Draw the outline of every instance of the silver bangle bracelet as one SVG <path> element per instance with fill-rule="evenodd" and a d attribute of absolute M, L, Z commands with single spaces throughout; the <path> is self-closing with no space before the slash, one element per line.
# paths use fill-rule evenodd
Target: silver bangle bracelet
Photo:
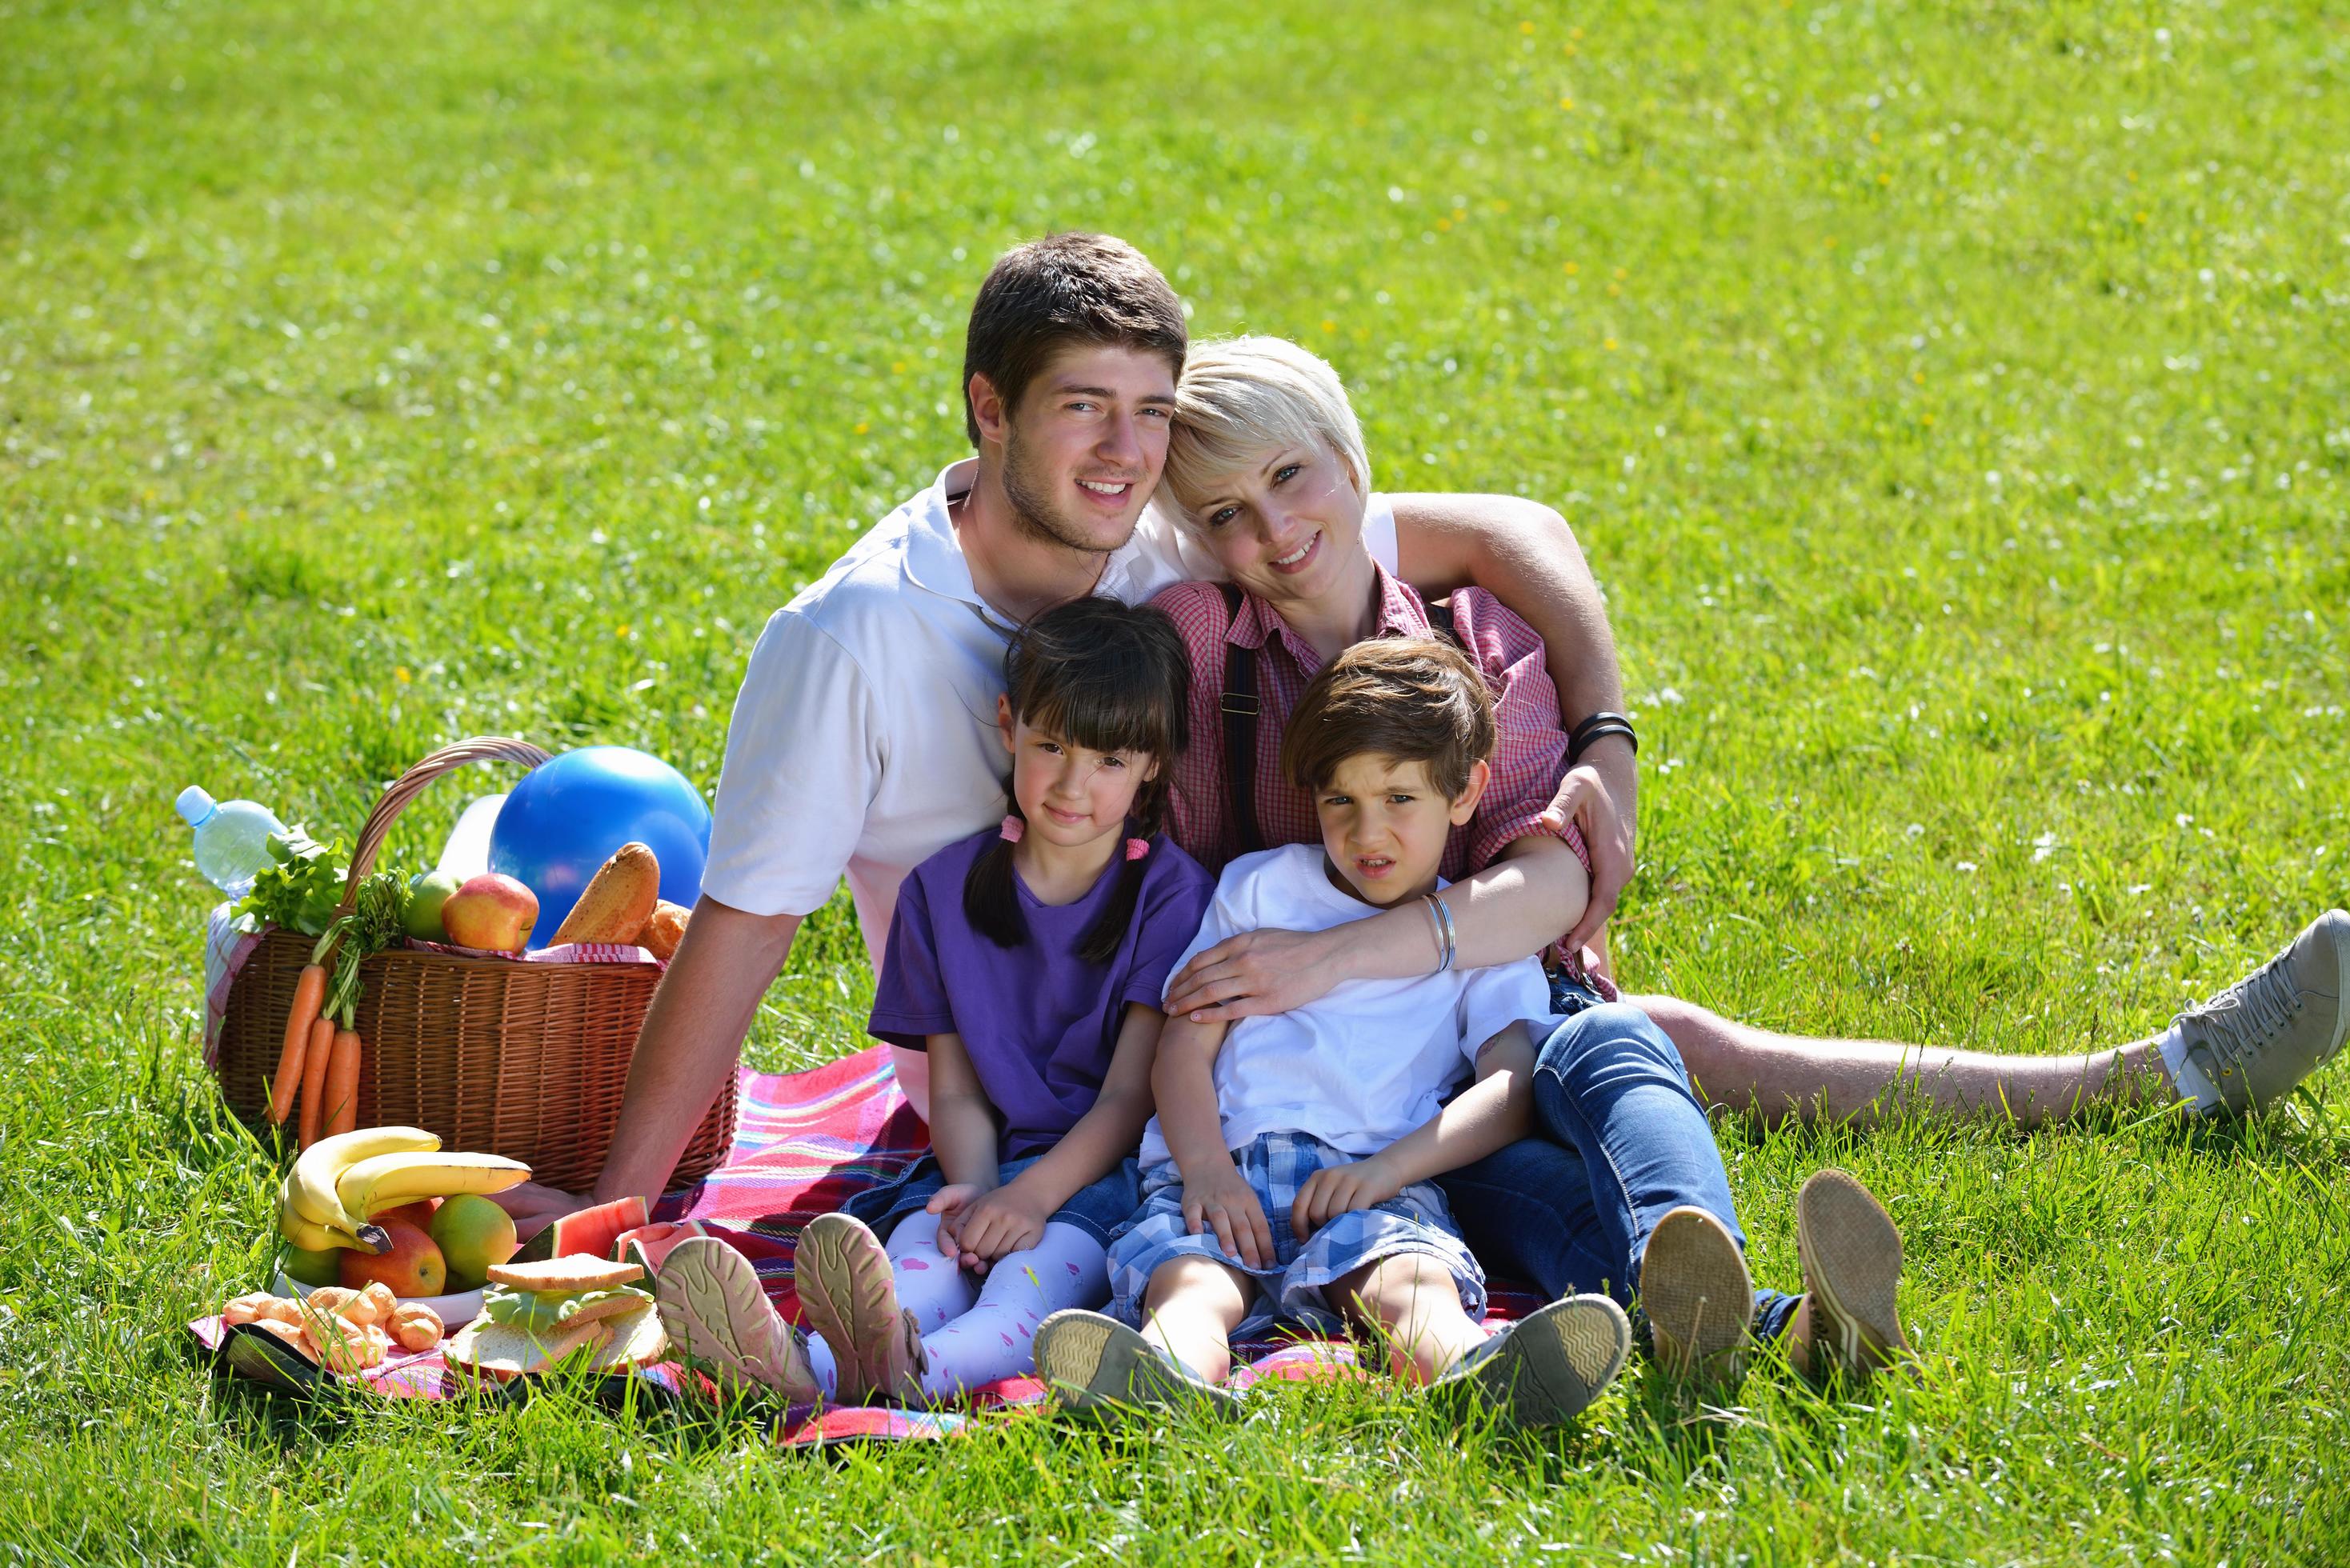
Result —
<path fill-rule="evenodd" d="M 1438 895 L 1431 893 L 1423 896 L 1434 925 L 1440 953 L 1440 961 L 1434 973 L 1447 972 L 1453 966 L 1457 950 L 1456 932 L 1451 910 Z"/>

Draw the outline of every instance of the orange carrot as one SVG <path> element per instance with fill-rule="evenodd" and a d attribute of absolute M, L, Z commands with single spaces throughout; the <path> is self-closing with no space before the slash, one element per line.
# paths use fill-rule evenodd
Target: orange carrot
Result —
<path fill-rule="evenodd" d="M 292 1110 L 302 1081 L 306 1047 L 313 1023 L 318 1016 L 326 990 L 327 971 L 323 964 L 312 963 L 301 970 L 271 1089 L 270 1120 L 274 1124 L 284 1124 Z"/>
<path fill-rule="evenodd" d="M 325 1084 L 323 1132 L 329 1136 L 355 1130 L 360 1050 L 360 1039 L 354 1031 L 339 1030 L 334 1034 Z"/>
<path fill-rule="evenodd" d="M 331 1018 L 322 1015 L 311 1023 L 302 1075 L 302 1094 L 299 1116 L 299 1147 L 306 1148 L 317 1140 L 324 1123 L 322 1113 L 327 1074 L 335 1027 Z"/>

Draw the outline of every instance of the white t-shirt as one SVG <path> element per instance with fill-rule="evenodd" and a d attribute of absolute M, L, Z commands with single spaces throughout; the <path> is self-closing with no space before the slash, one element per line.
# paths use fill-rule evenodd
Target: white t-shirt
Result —
<path fill-rule="evenodd" d="M 1452 1090 L 1471 1073 L 1482 1045 L 1512 1023 L 1549 1017 L 1549 986 L 1539 961 L 1530 958 L 1508 964 L 1397 980 L 1351 980 L 1289 1013 L 1243 1019 L 1232 1026 L 1214 1062 L 1213 1075 L 1225 1147 L 1237 1150 L 1269 1131 L 1305 1132 L 1357 1158 L 1378 1152 L 1433 1117 Z M 1227 864 L 1199 936 L 1179 962 L 1232 935 L 1269 926 L 1305 931 L 1322 930 L 1376 911 L 1330 881 L 1320 844 L 1293 845 L 1243 857 Z M 1146 1168 L 1170 1158 L 1159 1120 L 1154 1116 L 1144 1136 L 1139 1159 Z"/>
<path fill-rule="evenodd" d="M 975 482 L 977 459 L 963 459 L 879 522 L 823 575 L 772 617 L 754 649 L 731 722 L 702 888 L 719 901 L 751 913 L 807 915 L 822 906 L 846 873 L 872 963 L 880 967 L 899 884 L 916 864 L 1004 815 L 1003 782 L 1010 768 L 994 720 L 1012 621 L 980 598 L 948 510 Z M 1221 577 L 1221 569 L 1154 500 L 1130 541 L 1109 557 L 1098 591 L 1127 603 L 1141 602 L 1174 582 Z M 1393 573 L 1398 547 L 1391 504 L 1375 493 L 1367 507 L 1362 537 L 1374 557 Z M 901 1086 L 926 1115 L 926 1058 L 898 1052 Z"/>

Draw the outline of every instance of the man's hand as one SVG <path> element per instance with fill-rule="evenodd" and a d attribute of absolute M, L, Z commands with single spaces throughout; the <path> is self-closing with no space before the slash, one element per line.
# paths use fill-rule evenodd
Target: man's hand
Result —
<path fill-rule="evenodd" d="M 1223 1249 L 1254 1270 L 1272 1266 L 1276 1258 L 1268 1223 L 1257 1194 L 1227 1158 L 1220 1169 L 1197 1181 L 1186 1179 L 1182 1208 L 1189 1232 L 1197 1235 L 1211 1228 Z"/>
<path fill-rule="evenodd" d="M 1338 1215 L 1353 1210 L 1370 1209 L 1399 1193 L 1405 1184 L 1396 1179 L 1378 1156 L 1316 1170 L 1302 1187 L 1292 1207 L 1292 1231 L 1301 1241 Z"/>
<path fill-rule="evenodd" d="M 1311 933 L 1268 927 L 1232 937 L 1196 954 L 1173 979 L 1167 999 L 1166 1014 L 1204 1023 L 1224 1023 L 1245 1017 L 1285 1012 L 1319 998 L 1347 977 L 1341 964 L 1343 926 Z"/>
<path fill-rule="evenodd" d="M 962 1268 L 983 1275 L 994 1261 L 1038 1244 L 1049 1216 L 1014 1183 L 983 1190 L 974 1184 L 954 1184 L 942 1189 L 926 1206 L 929 1212 L 942 1215 L 938 1231 L 941 1253 L 957 1259 Z"/>
<path fill-rule="evenodd" d="M 1554 801 L 1540 820 L 1555 831 L 1562 831 L 1570 820 L 1580 827 L 1591 857 L 1591 877 L 1586 913 L 1560 944 L 1569 952 L 1597 942 L 1634 871 L 1638 806 L 1638 765 L 1630 746 L 1621 736 L 1609 736 L 1594 742 L 1580 763 L 1565 774 Z"/>
<path fill-rule="evenodd" d="M 515 1220 L 517 1241 L 527 1241 L 556 1220 L 590 1206 L 590 1197 L 574 1194 L 537 1183 L 526 1181 L 489 1196 Z"/>

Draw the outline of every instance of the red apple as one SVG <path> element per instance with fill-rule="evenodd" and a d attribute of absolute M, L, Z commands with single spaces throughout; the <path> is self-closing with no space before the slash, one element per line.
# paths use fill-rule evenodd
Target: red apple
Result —
<path fill-rule="evenodd" d="M 465 881 L 442 906 L 442 923 L 450 941 L 460 946 L 504 951 L 522 951 L 538 915 L 538 900 L 527 887 L 509 876 L 486 872 Z"/>
<path fill-rule="evenodd" d="M 371 1217 L 374 1222 L 380 1224 L 395 1220 L 404 1221 L 428 1232 L 439 1199 L 428 1197 L 415 1199 Z"/>
<path fill-rule="evenodd" d="M 392 1241 L 390 1251 L 378 1255 L 360 1249 L 344 1249 L 339 1259 L 339 1283 L 357 1291 L 378 1280 L 388 1285 L 396 1296 L 430 1296 L 443 1293 L 447 1269 L 441 1251 L 424 1231 L 407 1221 L 386 1217 L 378 1220 Z"/>

